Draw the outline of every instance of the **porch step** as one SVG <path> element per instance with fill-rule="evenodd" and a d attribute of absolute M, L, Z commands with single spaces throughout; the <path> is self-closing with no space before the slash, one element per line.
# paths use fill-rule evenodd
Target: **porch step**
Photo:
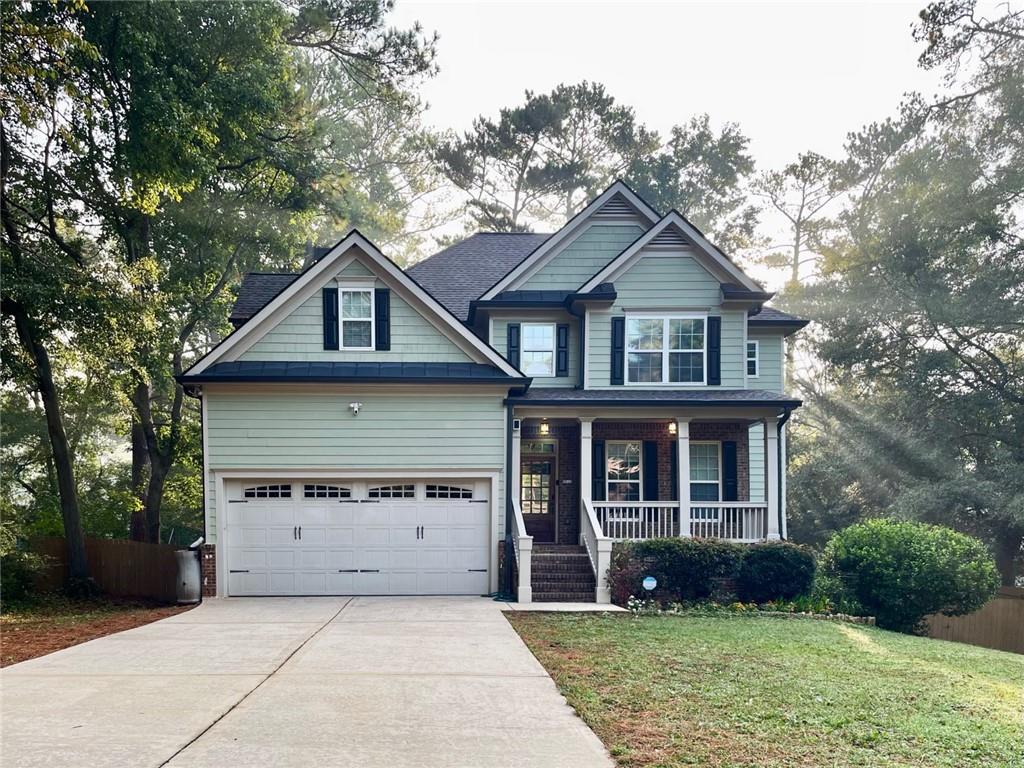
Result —
<path fill-rule="evenodd" d="M 593 590 L 586 592 L 543 592 L 533 591 L 532 598 L 534 602 L 584 602 L 591 603 L 596 602 L 595 592 Z"/>
<path fill-rule="evenodd" d="M 595 602 L 595 579 L 585 547 L 576 545 L 535 544 L 533 551 L 531 581 L 533 600 L 537 602 Z"/>

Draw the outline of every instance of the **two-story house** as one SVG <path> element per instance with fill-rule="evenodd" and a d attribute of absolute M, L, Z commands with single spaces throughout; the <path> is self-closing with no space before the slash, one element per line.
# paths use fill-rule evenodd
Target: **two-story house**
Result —
<path fill-rule="evenodd" d="M 482 594 L 510 588 L 521 600 L 608 600 L 605 577 L 614 540 L 697 535 L 751 543 L 785 537 L 785 423 L 800 401 L 784 393 L 784 343 L 807 322 L 763 305 L 772 297 L 677 212 L 658 213 L 618 181 L 553 235 L 479 233 L 403 271 L 357 231 L 325 249 L 299 274 L 248 274 L 230 318 L 237 328 L 180 378 L 202 404 L 206 539 L 203 556 L 205 593 L 221 595 L 409 594 Z"/>

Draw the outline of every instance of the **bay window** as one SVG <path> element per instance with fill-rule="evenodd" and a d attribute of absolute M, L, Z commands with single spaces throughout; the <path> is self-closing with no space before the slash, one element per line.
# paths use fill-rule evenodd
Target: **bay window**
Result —
<path fill-rule="evenodd" d="M 706 380 L 706 316 L 672 316 L 666 317 L 626 316 L 626 382 L 630 384 L 668 383 L 673 384 L 704 384 Z"/>

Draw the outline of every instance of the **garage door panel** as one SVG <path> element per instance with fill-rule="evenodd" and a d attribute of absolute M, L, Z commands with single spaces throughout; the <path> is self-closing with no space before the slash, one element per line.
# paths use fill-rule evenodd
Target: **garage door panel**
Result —
<path fill-rule="evenodd" d="M 269 587 L 268 574 L 265 572 L 253 572 L 247 573 L 229 572 L 228 580 L 229 594 L 265 594 L 269 593 Z"/>
<path fill-rule="evenodd" d="M 415 594 L 419 591 L 417 586 L 419 581 L 417 570 L 406 570 L 404 571 L 393 571 L 389 574 L 388 585 L 388 592 L 391 594 Z"/>
<path fill-rule="evenodd" d="M 389 546 L 390 542 L 390 527 L 376 525 L 372 527 L 355 528 L 355 546 L 360 548 Z"/>
<path fill-rule="evenodd" d="M 323 525 L 335 519 L 334 513 L 338 511 L 336 505 L 329 508 L 325 505 L 321 504 L 311 504 L 307 502 L 299 505 L 295 515 L 295 522 L 304 526 Z"/>
<path fill-rule="evenodd" d="M 353 546 L 355 543 L 355 529 L 352 527 L 336 527 L 332 526 L 327 529 L 325 542 L 327 546 L 338 547 Z"/>
<path fill-rule="evenodd" d="M 325 594 L 327 591 L 326 580 L 327 574 L 322 571 L 300 571 L 296 577 L 296 582 L 297 594 L 310 595 Z"/>
<path fill-rule="evenodd" d="M 478 547 L 487 545 L 488 538 L 486 530 L 478 527 L 471 528 L 467 527 L 451 527 L 445 531 L 448 545 L 452 547 Z"/>
<path fill-rule="evenodd" d="M 301 594 L 297 589 L 296 573 L 284 571 L 269 571 L 268 576 L 269 593 L 274 594 Z"/>
<path fill-rule="evenodd" d="M 301 549 L 297 551 L 297 567 L 304 569 L 324 569 L 327 567 L 326 558 L 326 551 L 321 549 L 311 550 Z"/>
<path fill-rule="evenodd" d="M 323 527 L 302 525 L 301 528 L 301 545 L 305 547 L 321 547 L 326 545 L 327 539 L 326 529 Z"/>
<path fill-rule="evenodd" d="M 369 595 L 390 594 L 388 573 L 375 573 L 361 572 L 354 575 L 353 583 L 353 594 L 362 595 Z"/>
<path fill-rule="evenodd" d="M 325 566 L 328 570 L 335 571 L 356 568 L 356 562 L 355 551 L 350 549 L 328 549 L 325 553 Z"/>
<path fill-rule="evenodd" d="M 272 569 L 285 569 L 297 567 L 295 548 L 279 548 L 275 549 L 267 550 L 267 562 L 265 567 Z"/>
<path fill-rule="evenodd" d="M 474 594 L 479 595 L 488 593 L 488 584 L 487 573 L 481 572 L 462 572 L 454 571 L 449 573 L 448 588 L 452 594 L 465 594 L 469 595 Z"/>
<path fill-rule="evenodd" d="M 482 552 L 476 549 L 458 549 L 449 551 L 449 565 L 454 570 L 469 570 L 473 569 L 486 568 L 488 556 L 486 552 Z"/>
<path fill-rule="evenodd" d="M 257 549 L 243 548 L 232 549 L 230 555 L 230 559 L 233 567 L 240 569 L 266 569 L 270 564 L 271 552 L 264 548 Z"/>
<path fill-rule="evenodd" d="M 435 549 L 425 549 L 419 551 L 419 567 L 422 569 L 448 569 L 450 560 L 448 549 Z"/>

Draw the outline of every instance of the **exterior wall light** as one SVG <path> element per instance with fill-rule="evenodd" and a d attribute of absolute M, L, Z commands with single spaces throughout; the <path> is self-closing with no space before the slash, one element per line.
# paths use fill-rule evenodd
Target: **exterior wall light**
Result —
<path fill-rule="evenodd" d="M 363 404 L 359 402 L 349 402 L 349 408 L 352 412 L 353 416 L 357 416 Z"/>
<path fill-rule="evenodd" d="M 550 430 L 548 421 L 545 420 L 540 423 L 539 431 L 541 435 L 548 435 Z"/>
<path fill-rule="evenodd" d="M 668 426 L 668 430 L 669 434 L 673 435 L 677 434 L 677 425 L 675 421 L 669 422 Z"/>

